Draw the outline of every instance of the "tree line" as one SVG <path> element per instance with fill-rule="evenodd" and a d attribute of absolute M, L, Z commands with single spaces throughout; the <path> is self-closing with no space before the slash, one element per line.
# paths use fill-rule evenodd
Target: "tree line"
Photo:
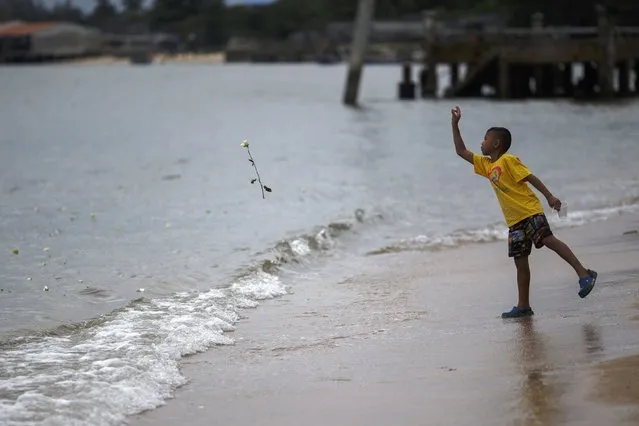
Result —
<path fill-rule="evenodd" d="M 277 0 L 266 6 L 226 6 L 224 0 L 155 0 L 149 8 L 143 8 L 144 0 L 122 0 L 123 8 L 117 8 L 112 0 L 97 0 L 94 9 L 86 14 L 69 0 L 62 0 L 52 7 L 47 7 L 42 0 L 0 0 L 0 22 L 15 19 L 30 21 L 65 21 L 94 26 L 104 31 L 120 33 L 149 31 L 175 34 L 186 40 L 197 40 L 197 45 L 209 47 L 222 47 L 231 36 L 244 36 L 275 39 L 285 39 L 297 31 L 322 31 L 329 22 L 354 20 L 358 0 Z M 530 16 L 536 12 L 543 12 L 546 25 L 562 25 L 587 26 L 596 25 L 596 4 L 602 4 L 620 25 L 639 25 L 639 0 L 633 0 L 452 0 L 376 0 L 376 19 L 401 19 L 411 15 L 416 16 L 423 10 L 436 9 L 448 14 L 471 13 L 497 13 L 503 15 L 511 25 L 530 25 Z"/>

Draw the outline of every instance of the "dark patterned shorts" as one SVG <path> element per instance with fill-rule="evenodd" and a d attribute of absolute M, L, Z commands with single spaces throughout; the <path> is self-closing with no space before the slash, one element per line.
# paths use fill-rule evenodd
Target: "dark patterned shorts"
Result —
<path fill-rule="evenodd" d="M 543 247 L 543 239 L 553 235 L 548 222 L 544 214 L 540 213 L 532 216 L 521 221 L 509 228 L 508 243 L 508 252 L 509 257 L 517 257 L 530 256 L 533 243 L 537 249 Z"/>

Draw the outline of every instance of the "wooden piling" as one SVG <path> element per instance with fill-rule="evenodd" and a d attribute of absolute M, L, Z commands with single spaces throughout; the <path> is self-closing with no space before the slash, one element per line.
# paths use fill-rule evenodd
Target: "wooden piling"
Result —
<path fill-rule="evenodd" d="M 630 95 L 630 72 L 631 68 L 630 65 L 630 61 L 626 60 L 618 62 L 618 92 L 620 96 L 624 97 Z"/>
<path fill-rule="evenodd" d="M 368 41 L 371 24 L 374 12 L 375 0 L 359 0 L 355 26 L 354 26 L 352 43 L 350 57 L 345 86 L 343 101 L 347 106 L 356 106 L 361 78 L 365 53 L 368 46 Z"/>
<path fill-rule="evenodd" d="M 544 25 L 544 14 L 540 12 L 536 12 L 531 15 L 531 20 L 532 42 L 535 46 L 541 46 L 548 41 L 544 39 L 543 29 Z M 544 71 L 544 64 L 538 63 L 533 66 L 533 79 L 535 87 L 534 96 L 538 98 L 543 97 L 545 76 Z"/>
<path fill-rule="evenodd" d="M 421 94 L 423 98 L 433 97 L 437 94 L 438 82 L 438 78 L 436 70 L 437 62 L 435 59 L 436 49 L 430 49 L 425 52 L 425 62 L 424 73 L 421 77 L 421 81 L 422 85 L 421 90 Z M 422 22 L 426 39 L 426 44 L 429 46 L 435 46 L 437 37 L 437 13 L 434 11 L 425 11 L 422 16 Z"/>
<path fill-rule="evenodd" d="M 438 84 L 438 76 L 436 70 L 436 63 L 429 61 L 425 68 L 425 72 L 424 85 L 422 88 L 422 96 L 426 98 L 429 97 L 435 97 L 437 93 Z"/>
<path fill-rule="evenodd" d="M 398 85 L 398 98 L 401 100 L 411 100 L 415 99 L 416 91 L 416 86 L 412 78 L 412 69 L 411 64 L 407 62 L 403 64 L 402 71 L 402 79 Z"/>
<path fill-rule="evenodd" d="M 542 78 L 541 85 L 540 96 L 544 98 L 551 98 L 555 97 L 558 91 L 559 81 L 559 67 L 555 64 L 545 64 L 542 68 Z"/>
<path fill-rule="evenodd" d="M 500 54 L 498 59 L 499 63 L 498 80 L 498 95 L 500 99 L 509 99 L 511 96 L 510 66 L 508 61 L 504 54 Z"/>
<path fill-rule="evenodd" d="M 599 37 L 601 48 L 601 56 L 597 65 L 599 92 L 600 96 L 604 98 L 610 98 L 614 96 L 613 77 L 615 58 L 615 50 L 614 29 L 610 18 L 607 14 L 605 7 L 601 5 L 597 5 Z"/>
<path fill-rule="evenodd" d="M 419 72 L 418 76 L 420 91 L 420 95 L 422 98 L 426 98 L 428 96 L 426 92 L 428 79 L 428 71 L 426 66 L 424 66 Z"/>
<path fill-rule="evenodd" d="M 557 97 L 562 96 L 564 92 L 563 83 L 564 83 L 563 79 L 564 75 L 564 67 L 562 63 L 557 63 L 552 65 L 552 96 Z"/>
<path fill-rule="evenodd" d="M 572 97 L 574 93 L 573 78 L 573 64 L 570 62 L 565 62 L 563 65 L 563 69 L 561 77 L 561 92 L 563 96 L 568 97 Z"/>
<path fill-rule="evenodd" d="M 521 64 L 511 64 L 509 68 L 510 78 L 510 91 L 511 99 L 523 99 L 530 96 L 530 90 L 529 86 L 530 82 L 529 71 L 529 67 Z"/>
<path fill-rule="evenodd" d="M 583 64 L 584 70 L 584 80 L 585 92 L 588 97 L 594 96 L 595 91 L 595 86 L 598 80 L 598 70 L 592 62 L 587 62 Z"/>
<path fill-rule="evenodd" d="M 454 87 L 458 84 L 459 80 L 459 64 L 455 63 L 452 63 L 449 65 L 450 69 L 451 86 Z"/>

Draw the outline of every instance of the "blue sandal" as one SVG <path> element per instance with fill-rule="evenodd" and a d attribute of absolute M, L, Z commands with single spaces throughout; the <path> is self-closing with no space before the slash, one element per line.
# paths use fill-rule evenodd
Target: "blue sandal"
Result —
<path fill-rule="evenodd" d="M 580 288 L 578 294 L 581 298 L 585 298 L 593 289 L 597 279 L 598 274 L 594 271 L 587 269 L 588 276 L 585 278 L 579 280 L 579 284 Z"/>
<path fill-rule="evenodd" d="M 511 311 L 502 313 L 501 316 L 503 318 L 517 318 L 526 317 L 534 315 L 534 311 L 530 308 L 522 309 L 517 308 L 519 307 L 514 306 Z"/>

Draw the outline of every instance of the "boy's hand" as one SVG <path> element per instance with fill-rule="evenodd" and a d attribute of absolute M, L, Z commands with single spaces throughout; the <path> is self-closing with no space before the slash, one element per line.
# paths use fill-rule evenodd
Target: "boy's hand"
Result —
<path fill-rule="evenodd" d="M 559 211 L 561 208 L 561 201 L 557 198 L 551 195 L 547 197 L 547 200 L 550 206 L 551 207 L 556 210 Z"/>
<path fill-rule="evenodd" d="M 461 118 L 461 111 L 459 107 L 457 106 L 451 110 L 452 118 L 452 123 L 453 125 L 457 125 L 459 122 Z"/>

